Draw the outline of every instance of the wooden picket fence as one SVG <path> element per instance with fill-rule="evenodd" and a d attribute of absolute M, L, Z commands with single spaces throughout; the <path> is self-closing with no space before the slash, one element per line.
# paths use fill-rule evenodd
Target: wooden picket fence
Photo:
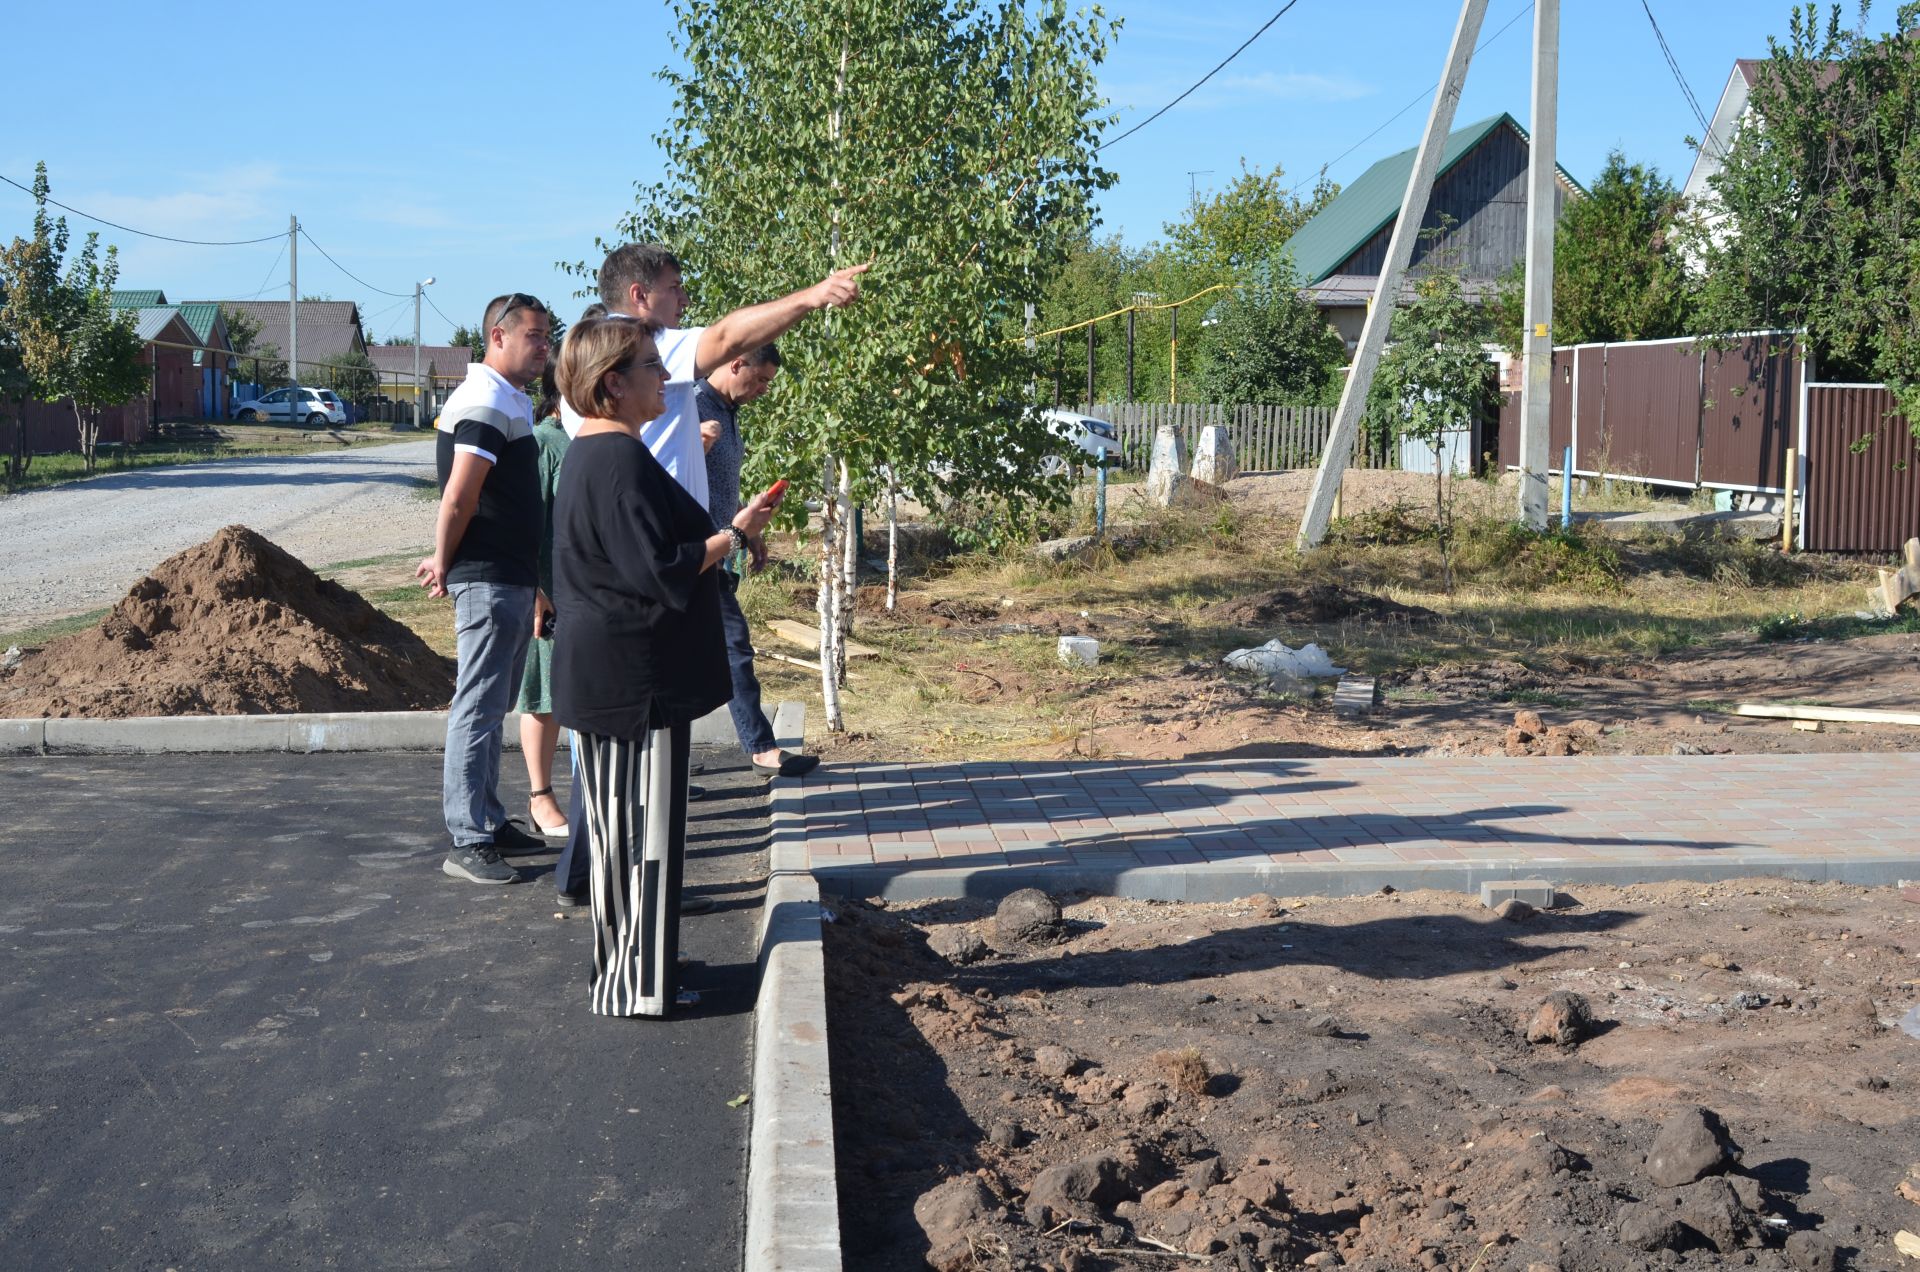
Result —
<path fill-rule="evenodd" d="M 1179 428 L 1187 455 L 1191 457 L 1201 429 L 1212 424 L 1226 427 L 1241 472 L 1272 472 L 1317 467 L 1333 420 L 1333 408 L 1248 405 L 1137 403 L 1102 403 L 1080 408 L 1087 414 L 1114 423 L 1119 437 L 1124 468 L 1143 470 L 1149 465 L 1154 435 L 1162 424 Z M 1364 468 L 1396 467 L 1397 459 L 1391 451 L 1370 447 L 1364 433 L 1355 442 L 1351 465 Z"/>

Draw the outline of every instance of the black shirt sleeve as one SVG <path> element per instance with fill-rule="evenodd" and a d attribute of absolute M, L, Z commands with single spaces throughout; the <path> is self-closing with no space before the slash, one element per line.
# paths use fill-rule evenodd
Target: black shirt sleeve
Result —
<path fill-rule="evenodd" d="M 636 592 L 675 612 L 685 612 L 705 563 L 706 549 L 705 538 L 685 542 L 670 513 L 670 500 L 629 487 L 618 500 L 608 545 L 613 565 L 625 583 Z"/>
<path fill-rule="evenodd" d="M 456 422 L 453 430 L 454 450 L 477 454 L 491 463 L 498 463 L 507 446 L 507 439 L 497 426 L 478 420 L 464 419 Z"/>

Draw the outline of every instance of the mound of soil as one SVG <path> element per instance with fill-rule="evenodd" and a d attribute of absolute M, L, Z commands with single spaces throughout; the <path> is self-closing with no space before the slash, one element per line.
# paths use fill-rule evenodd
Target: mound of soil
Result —
<path fill-rule="evenodd" d="M 1310 1266 L 1385 1272 L 1643 1272 L 1672 1267 L 1773 1269 L 1893 1267 L 1892 1232 L 1913 1224 L 1914 1167 L 1916 1048 L 1892 1023 L 1905 1009 L 1917 910 L 1893 890 L 1767 880 L 1582 888 L 1564 909 L 1501 920 L 1468 895 L 1425 892 L 1333 900 L 1256 896 L 1212 906 L 1091 898 L 1065 905 L 1065 943 L 1007 942 L 984 900 L 891 904 L 838 898 L 825 937 L 841 1223 L 848 1271 L 1124 1272 L 1171 1265 L 1226 1272 Z"/>
<path fill-rule="evenodd" d="M 114 717 L 436 709 L 449 703 L 454 665 L 401 624 L 379 612 L 360 595 L 318 576 L 304 564 L 247 527 L 235 525 L 165 561 L 139 582 L 94 628 L 54 641 L 0 678 L 0 717 Z"/>
<path fill-rule="evenodd" d="M 1385 623 L 1419 623 L 1438 617 L 1433 610 L 1401 603 L 1325 581 L 1312 583 L 1302 589 L 1280 588 L 1261 595 L 1239 597 L 1207 607 L 1202 614 L 1213 623 L 1249 630 L 1267 631 L 1281 626 L 1325 624 L 1351 619 Z"/>

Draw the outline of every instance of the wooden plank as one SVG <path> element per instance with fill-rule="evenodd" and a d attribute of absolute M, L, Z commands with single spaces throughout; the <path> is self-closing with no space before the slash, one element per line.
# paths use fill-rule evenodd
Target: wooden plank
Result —
<path fill-rule="evenodd" d="M 1920 727 L 1920 712 L 1909 712 L 1811 706 L 1784 706 L 1742 703 L 1736 706 L 1734 715 L 1749 717 L 1796 720 L 1891 724 Z"/>
<path fill-rule="evenodd" d="M 804 648 L 817 651 L 819 647 L 819 632 L 815 627 L 786 619 L 779 619 L 768 622 L 767 627 L 783 639 Z M 845 643 L 848 658 L 877 657 L 878 651 L 849 639 Z"/>

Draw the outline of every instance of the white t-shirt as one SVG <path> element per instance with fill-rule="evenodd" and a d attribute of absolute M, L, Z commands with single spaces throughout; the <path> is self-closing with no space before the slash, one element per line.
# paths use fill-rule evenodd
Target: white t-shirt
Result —
<path fill-rule="evenodd" d="M 655 332 L 656 343 L 668 374 L 662 414 L 642 428 L 641 438 L 661 465 L 703 508 L 708 506 L 709 496 L 704 449 L 699 434 L 699 419 L 695 403 L 696 357 L 700 339 L 706 327 L 670 328 Z M 583 420 L 570 404 L 562 400 L 561 423 L 570 438 L 577 434 Z"/>

